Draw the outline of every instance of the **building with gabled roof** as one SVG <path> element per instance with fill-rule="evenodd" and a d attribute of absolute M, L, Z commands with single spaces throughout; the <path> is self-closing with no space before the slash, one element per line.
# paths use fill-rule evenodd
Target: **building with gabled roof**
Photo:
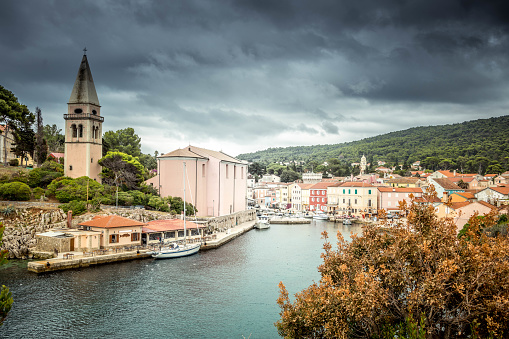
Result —
<path fill-rule="evenodd" d="M 333 190 L 337 190 L 338 199 L 338 203 L 335 209 L 336 213 L 344 215 L 369 216 L 377 213 L 378 206 L 377 199 L 378 191 L 376 187 L 369 183 L 359 182 L 345 182 L 331 189 Z"/>
<path fill-rule="evenodd" d="M 475 194 L 475 195 L 479 201 L 484 201 L 494 205 L 505 204 L 509 204 L 509 185 L 502 185 L 500 186 L 488 187 L 482 190 Z"/>
<path fill-rule="evenodd" d="M 427 179 L 429 183 L 429 184 L 433 184 L 434 187 L 437 194 L 437 197 L 442 198 L 444 194 L 445 193 L 449 195 L 456 192 L 463 192 L 464 190 L 460 187 L 446 178 L 436 178 L 428 177 Z"/>
<path fill-rule="evenodd" d="M 438 204 L 435 208 L 436 213 L 439 218 L 447 217 L 448 218 L 452 218 L 457 228 L 458 233 L 468 221 L 474 214 L 484 215 L 489 213 L 494 210 L 497 210 L 497 208 L 490 204 L 483 201 L 462 201 L 464 202 L 447 203 L 443 203 Z"/>
<path fill-rule="evenodd" d="M 246 210 L 247 206 L 246 200 L 248 167 L 246 162 L 241 161 L 224 153 L 189 145 L 184 148 L 175 150 L 157 157 L 158 165 L 158 175 L 146 181 L 146 183 L 158 188 L 161 196 L 183 197 L 184 189 L 184 162 L 186 165 L 186 201 L 194 205 L 198 211 L 198 215 L 205 216 L 220 216 Z"/>
<path fill-rule="evenodd" d="M 79 223 L 78 225 L 85 231 L 94 231 L 98 233 L 100 247 L 105 248 L 131 246 L 137 246 L 141 245 L 141 238 L 142 228 L 147 224 L 142 222 L 137 221 L 116 215 L 109 215 L 107 216 L 96 216 L 91 220 Z M 85 247 L 78 244 L 78 247 Z"/>
<path fill-rule="evenodd" d="M 422 188 L 414 187 L 377 187 L 378 192 L 378 209 L 383 209 L 387 212 L 395 212 L 402 215 L 406 215 L 406 211 L 401 211 L 399 201 L 405 201 L 409 207 L 412 197 L 418 198 L 422 197 L 423 193 Z"/>
<path fill-rule="evenodd" d="M 142 244 L 151 244 L 163 242 L 175 242 L 184 239 L 184 220 L 176 218 L 174 219 L 152 220 L 147 223 L 142 229 Z M 198 224 L 187 219 L 185 222 L 186 234 L 186 239 L 189 240 L 200 239 L 204 235 L 203 233 L 206 226 L 202 224 Z"/>

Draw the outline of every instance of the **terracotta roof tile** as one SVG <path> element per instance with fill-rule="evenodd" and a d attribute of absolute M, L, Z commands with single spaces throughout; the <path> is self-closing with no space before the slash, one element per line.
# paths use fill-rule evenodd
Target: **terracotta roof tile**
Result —
<path fill-rule="evenodd" d="M 154 232 L 173 231 L 180 230 L 184 230 L 184 220 L 178 219 L 172 219 L 170 220 L 155 220 L 148 222 L 146 226 L 143 228 L 143 232 L 149 233 Z M 186 220 L 186 229 L 190 229 L 205 228 L 205 225 L 199 225 L 191 221 Z"/>
<path fill-rule="evenodd" d="M 115 228 L 119 227 L 140 226 L 145 226 L 147 223 L 140 222 L 119 216 L 115 215 L 108 215 L 110 216 L 97 217 L 89 221 L 83 222 L 77 225 L 84 226 L 88 226 L 104 228 Z"/>
<path fill-rule="evenodd" d="M 378 187 L 378 190 L 381 192 L 389 192 L 408 193 L 423 193 L 422 189 L 420 188 L 415 188 L 409 187 L 405 188 L 389 187 Z"/>
<path fill-rule="evenodd" d="M 450 179 L 443 178 L 439 179 L 433 179 L 435 182 L 443 188 L 447 190 L 463 190 L 459 186 L 449 180 Z"/>

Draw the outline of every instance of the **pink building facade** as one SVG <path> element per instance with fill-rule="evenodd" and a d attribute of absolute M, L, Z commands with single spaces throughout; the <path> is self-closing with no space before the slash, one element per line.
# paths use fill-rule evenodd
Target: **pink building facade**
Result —
<path fill-rule="evenodd" d="M 246 210 L 247 206 L 247 181 L 248 165 L 224 153 L 191 146 L 158 156 L 158 175 L 146 182 L 158 188 L 161 196 L 183 197 L 184 187 L 184 162 L 186 165 L 186 201 L 196 206 L 199 216 L 220 216 Z"/>
<path fill-rule="evenodd" d="M 410 196 L 412 195 L 415 197 L 422 197 L 423 193 L 422 189 L 420 188 L 404 187 L 406 188 L 386 187 L 378 187 L 378 208 L 383 209 L 387 212 L 394 212 L 403 213 L 403 211 L 400 211 L 399 204 L 400 201 L 406 201 L 408 205 L 411 200 Z"/>

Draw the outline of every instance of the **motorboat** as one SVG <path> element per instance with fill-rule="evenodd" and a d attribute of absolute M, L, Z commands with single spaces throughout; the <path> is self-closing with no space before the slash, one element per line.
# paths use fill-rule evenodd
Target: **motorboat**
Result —
<path fill-rule="evenodd" d="M 257 229 L 266 229 L 270 227 L 270 221 L 268 216 L 264 215 L 258 217 L 257 222 L 256 222 L 254 227 Z"/>
<path fill-rule="evenodd" d="M 318 213 L 314 215 L 313 214 L 313 219 L 318 220 L 327 220 L 329 219 L 328 215 L 322 212 L 320 212 Z"/>

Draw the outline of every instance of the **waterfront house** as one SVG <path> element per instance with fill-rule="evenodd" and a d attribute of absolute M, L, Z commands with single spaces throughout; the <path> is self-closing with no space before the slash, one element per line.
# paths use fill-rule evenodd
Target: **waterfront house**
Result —
<path fill-rule="evenodd" d="M 301 191 L 301 210 L 304 211 L 309 211 L 310 193 L 310 186 L 311 188 L 314 184 L 297 183 L 300 187 Z"/>
<path fill-rule="evenodd" d="M 370 184 L 362 182 L 345 182 L 340 185 L 339 188 L 338 206 L 337 211 L 342 214 L 346 214 L 359 216 L 364 215 L 372 215 L 377 213 L 378 204 L 377 199 L 378 192 L 376 187 Z"/>
<path fill-rule="evenodd" d="M 316 211 L 327 212 L 327 187 L 334 185 L 336 185 L 335 183 L 321 182 L 313 185 L 308 189 L 310 190 L 309 207 L 310 211 Z"/>
<path fill-rule="evenodd" d="M 186 201 L 196 207 L 200 216 L 220 216 L 246 210 L 247 178 L 247 163 L 241 161 L 224 153 L 193 146 L 189 146 L 182 149 L 175 150 L 157 157 L 158 165 L 158 175 L 146 181 L 150 185 L 158 188 L 161 196 L 183 197 L 184 188 L 183 177 L 183 163 L 186 163 Z"/>
<path fill-rule="evenodd" d="M 418 198 L 422 197 L 423 193 L 422 188 L 412 187 L 378 187 L 378 209 L 383 209 L 387 212 L 397 213 L 401 215 L 405 215 L 407 211 L 401 211 L 400 208 L 399 202 L 403 201 L 407 202 L 407 206 L 409 206 L 411 201 L 411 196 Z"/>
<path fill-rule="evenodd" d="M 290 193 L 290 195 L 291 209 L 295 211 L 301 211 L 302 209 L 302 190 L 300 185 L 302 185 L 299 183 L 292 183 L 289 187 L 288 189 Z"/>
<path fill-rule="evenodd" d="M 100 231 L 91 231 L 75 229 L 51 229 L 46 231 L 46 232 L 35 234 L 36 244 L 35 252 L 54 252 L 58 253 L 78 251 L 89 252 L 100 249 L 101 233 Z"/>
<path fill-rule="evenodd" d="M 142 229 L 142 241 L 143 245 L 158 244 L 162 242 L 172 242 L 182 240 L 184 239 L 184 220 L 180 219 L 171 219 L 169 220 L 157 220 L 149 221 Z M 194 241 L 197 239 L 201 239 L 204 235 L 205 225 L 198 224 L 188 220 L 186 220 L 186 239 L 190 241 Z"/>
<path fill-rule="evenodd" d="M 335 213 L 338 209 L 338 205 L 340 197 L 340 189 L 339 187 L 343 184 L 341 183 L 337 182 L 327 187 L 327 192 L 328 212 L 331 213 Z"/>
<path fill-rule="evenodd" d="M 91 220 L 79 223 L 78 225 L 85 231 L 95 231 L 99 236 L 99 245 L 101 249 L 141 245 L 141 239 L 142 227 L 146 225 L 146 223 L 133 220 L 116 215 L 110 215 L 108 216 L 96 216 Z"/>

